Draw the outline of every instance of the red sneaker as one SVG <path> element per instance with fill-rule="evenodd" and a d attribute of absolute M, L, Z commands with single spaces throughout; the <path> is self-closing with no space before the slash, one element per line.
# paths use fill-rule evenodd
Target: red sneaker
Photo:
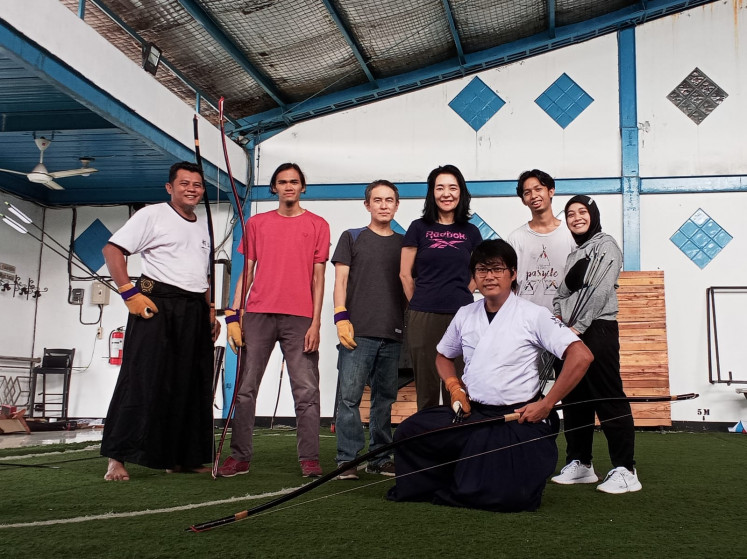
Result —
<path fill-rule="evenodd" d="M 250 465 L 249 461 L 239 461 L 229 456 L 225 461 L 222 466 L 219 467 L 217 471 L 217 477 L 233 477 L 237 475 L 248 473 Z"/>
<path fill-rule="evenodd" d="M 322 469 L 318 460 L 301 460 L 300 464 L 303 477 L 319 477 L 323 475 Z"/>

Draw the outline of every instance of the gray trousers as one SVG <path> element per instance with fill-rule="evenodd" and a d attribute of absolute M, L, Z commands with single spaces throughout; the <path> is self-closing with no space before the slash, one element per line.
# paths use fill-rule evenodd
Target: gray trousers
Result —
<path fill-rule="evenodd" d="M 450 395 L 441 382 L 435 363 L 437 353 L 436 346 L 440 341 L 454 316 L 453 314 L 445 314 L 424 312 L 409 310 L 407 314 L 407 343 L 409 348 L 414 376 L 416 391 L 418 411 L 440 405 L 442 401 L 446 405 L 450 405 Z M 460 355 L 455 361 L 457 376 L 461 378 L 464 368 L 464 360 Z"/>
<path fill-rule="evenodd" d="M 297 449 L 299 460 L 319 460 L 320 401 L 318 359 L 318 352 L 303 353 L 304 337 L 311 324 L 311 318 L 280 314 L 245 313 L 242 324 L 246 346 L 243 353 L 243 368 L 238 391 L 232 428 L 231 447 L 233 459 L 243 461 L 251 461 L 253 453 L 252 437 L 255 419 L 257 393 L 275 343 L 279 342 L 286 364 L 295 406 L 297 429 Z"/>

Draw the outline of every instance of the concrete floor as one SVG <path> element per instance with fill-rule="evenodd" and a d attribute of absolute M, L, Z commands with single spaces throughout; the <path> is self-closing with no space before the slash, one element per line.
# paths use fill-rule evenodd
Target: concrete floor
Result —
<path fill-rule="evenodd" d="M 97 443 L 101 441 L 103 429 L 99 428 L 94 429 L 90 428 L 79 429 L 71 431 L 52 431 L 15 434 L 0 434 L 0 449 L 7 449 L 57 444 L 84 442 L 90 441 L 93 443 Z"/>

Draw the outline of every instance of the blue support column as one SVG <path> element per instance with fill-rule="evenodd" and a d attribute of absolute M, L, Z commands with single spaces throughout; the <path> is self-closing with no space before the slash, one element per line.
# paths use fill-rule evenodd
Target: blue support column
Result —
<path fill-rule="evenodd" d="M 230 293 L 229 305 L 232 304 L 232 298 L 235 291 L 237 282 L 243 271 L 244 259 L 243 255 L 239 253 L 238 249 L 242 238 L 242 224 L 237 220 L 233 229 L 233 236 L 231 264 Z M 237 357 L 228 347 L 225 356 L 225 378 L 223 386 L 223 419 L 227 419 L 230 403 L 232 400 L 235 387 L 237 364 Z"/>
<path fill-rule="evenodd" d="M 243 229 L 242 225 L 238 219 L 239 212 L 236 206 L 236 201 L 229 197 L 230 202 L 234 210 L 234 214 L 237 218 L 233 228 L 232 236 L 231 267 L 229 305 L 232 305 L 237 283 L 243 271 L 244 257 L 238 250 L 242 241 Z M 222 415 L 223 419 L 227 419 L 230 405 L 235 389 L 237 365 L 237 357 L 228 346 L 225 355 L 225 378 L 223 386 L 223 410 Z M 248 186 L 243 192 L 239 192 L 239 195 L 249 199 L 250 204 L 254 177 L 252 172 Z M 254 168 L 255 153 L 254 144 L 249 145 L 249 163 L 252 169 Z M 244 210 L 251 205 L 245 204 L 242 210 L 246 211 L 243 218 L 248 221 L 250 212 Z"/>
<path fill-rule="evenodd" d="M 551 39 L 555 38 L 556 34 L 556 11 L 555 0 L 548 0 L 546 5 L 548 20 L 548 35 Z"/>
<path fill-rule="evenodd" d="M 621 178 L 623 222 L 623 268 L 628 271 L 640 270 L 640 187 L 638 130 L 637 124 L 635 28 L 627 28 L 618 32 L 619 113 L 621 137 Z"/>

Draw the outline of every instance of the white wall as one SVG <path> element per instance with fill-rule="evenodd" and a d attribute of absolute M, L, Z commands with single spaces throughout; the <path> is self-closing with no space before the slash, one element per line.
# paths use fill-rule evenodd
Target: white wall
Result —
<path fill-rule="evenodd" d="M 18 293 L 14 296 L 12 288 L 10 291 L 0 291 L 0 314 L 3 326 L 0 338 L 0 355 L 23 357 L 30 357 L 32 350 L 35 312 L 39 301 L 30 297 L 28 299 Z M 36 285 L 39 273 L 40 244 L 27 235 L 21 235 L 0 221 L 0 262 L 16 267 L 16 272 L 22 283 L 27 284 L 30 277 Z M 0 202 L 9 202 L 28 216 L 37 224 L 41 224 L 43 219 L 43 210 L 39 207 L 0 192 Z M 0 203 L 0 212 L 13 218 L 12 214 L 5 209 L 5 205 Z"/>
<path fill-rule="evenodd" d="M 476 133 L 447 104 L 472 80 L 472 76 L 318 119 L 301 123 L 261 144 L 258 150 L 260 163 L 257 178 L 259 184 L 267 184 L 277 164 L 291 160 L 302 166 L 310 184 L 367 182 L 382 177 L 398 182 L 424 182 L 430 170 L 440 164 L 451 163 L 459 167 L 467 180 L 514 179 L 525 169 L 537 167 L 561 177 L 606 177 L 620 175 L 620 137 L 618 125 L 617 60 L 615 35 L 611 35 L 483 73 L 478 76 L 507 103 Z M 583 88 L 595 101 L 568 128 L 562 129 L 533 101 L 564 72 Z"/>
<path fill-rule="evenodd" d="M 747 125 L 747 73 L 744 62 L 747 58 L 747 5 L 737 0 L 711 4 L 641 26 L 636 31 L 637 60 L 638 114 L 640 137 L 640 173 L 642 177 L 747 174 L 747 142 L 743 139 Z M 735 393 L 735 385 L 708 384 L 706 309 L 705 289 L 710 286 L 745 286 L 747 231 L 744 221 L 747 193 L 720 193 L 646 195 L 641 198 L 641 268 L 665 270 L 671 392 L 699 392 L 701 398 L 671 406 L 674 420 L 732 422 L 747 417 L 747 399 Z M 700 207 L 735 238 L 701 271 L 668 238 Z M 687 118 L 666 97 L 697 66 L 729 95 L 699 126 Z M 738 311 L 719 318 L 722 351 L 740 354 L 742 364 L 747 363 L 744 343 L 728 335 L 744 331 L 741 318 L 747 310 L 746 298 L 731 298 Z M 747 366 L 743 365 L 733 373 L 736 378 L 747 379 Z M 711 415 L 701 415 L 706 408 Z"/>
<path fill-rule="evenodd" d="M 747 173 L 747 144 L 744 132 L 747 128 L 747 112 L 744 108 L 747 92 L 747 5 L 739 0 L 714 3 L 637 27 L 636 35 L 637 59 L 638 115 L 641 147 L 640 170 L 642 177 L 741 174 Z M 696 125 L 673 104 L 666 97 L 696 66 L 729 95 L 700 125 Z"/>
<path fill-rule="evenodd" d="M 669 352 L 670 386 L 672 393 L 698 392 L 702 396 L 698 399 L 672 405 L 672 419 L 684 421 L 700 421 L 705 418 L 697 410 L 709 409 L 709 420 L 727 422 L 747 417 L 747 399 L 735 393 L 735 385 L 718 384 L 710 385 L 708 381 L 706 301 L 706 289 L 711 286 L 745 286 L 745 256 L 747 252 L 747 224 L 744 219 L 744 209 L 747 202 L 747 192 L 714 194 L 674 194 L 645 196 L 642 200 L 641 238 L 646 240 L 642 250 L 641 267 L 647 270 L 664 269 L 665 282 Z M 702 270 L 682 254 L 668 238 L 700 207 L 735 238 Z M 718 324 L 721 350 L 732 357 L 736 353 L 741 359 L 728 361 L 738 366 L 734 369 L 734 378 L 747 379 L 747 347 L 744 343 L 743 317 L 747 311 L 747 296 L 718 298 L 720 313 Z M 722 376 L 726 377 L 726 370 L 722 370 Z"/>

